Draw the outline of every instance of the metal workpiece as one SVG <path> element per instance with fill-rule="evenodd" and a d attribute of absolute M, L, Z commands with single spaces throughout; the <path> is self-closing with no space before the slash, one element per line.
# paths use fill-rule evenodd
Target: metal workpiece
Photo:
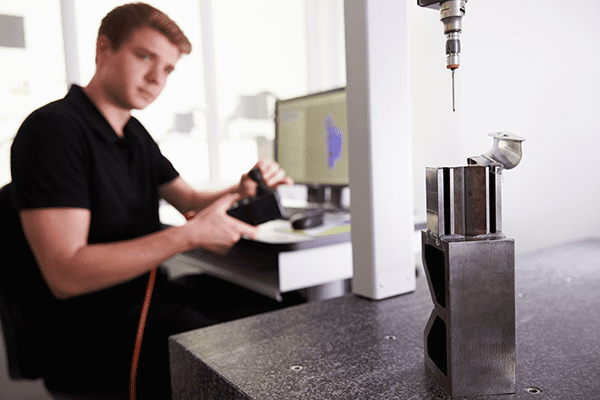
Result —
<path fill-rule="evenodd" d="M 456 167 L 427 167 L 426 172 L 426 196 L 427 230 L 438 237 L 459 237 L 463 240 L 475 240 L 494 239 L 506 237 L 502 231 L 502 172 L 516 167 L 522 159 L 522 143 L 525 139 L 519 136 L 504 132 L 495 132 L 487 135 L 494 138 L 492 149 L 485 154 L 467 159 L 468 165 Z"/>
<path fill-rule="evenodd" d="M 496 165 L 475 165 L 458 167 L 438 167 L 426 169 L 426 191 L 427 229 L 433 234 L 440 237 L 460 237 L 465 240 L 500 238 L 505 236 L 502 231 L 501 192 L 501 178 L 499 174 L 500 167 Z"/>
<path fill-rule="evenodd" d="M 515 393 L 515 331 L 515 288 L 514 241 L 502 233 L 501 183 L 503 169 L 513 169 L 522 159 L 521 137 L 506 133 L 491 133 L 494 140 L 493 148 L 482 156 L 469 158 L 467 166 L 426 168 L 427 230 L 422 232 L 422 259 L 434 307 L 424 333 L 425 363 L 450 396 L 473 396 Z"/>
<path fill-rule="evenodd" d="M 467 160 L 469 165 L 488 165 L 497 164 L 501 165 L 503 169 L 509 170 L 517 166 L 520 162 L 522 158 L 522 143 L 525 139 L 517 135 L 505 132 L 496 132 L 487 134 L 494 138 L 493 146 L 491 150 L 481 156 L 471 157 Z"/>
<path fill-rule="evenodd" d="M 455 397 L 504 394 L 515 393 L 516 337 L 515 308 L 514 241 L 510 238 L 466 241 L 442 239 L 423 230 L 422 235 L 422 246 L 423 262 L 434 307 L 424 332 L 425 364 L 448 394 Z"/>

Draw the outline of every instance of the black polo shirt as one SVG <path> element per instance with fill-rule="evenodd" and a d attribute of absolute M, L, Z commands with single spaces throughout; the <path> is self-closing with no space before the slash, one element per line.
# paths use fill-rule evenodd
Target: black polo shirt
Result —
<path fill-rule="evenodd" d="M 124 129 L 125 138 L 120 138 L 79 86 L 73 86 L 65 98 L 38 109 L 27 118 L 19 130 L 13 144 L 11 158 L 12 177 L 15 188 L 17 209 L 57 207 L 85 208 L 91 210 L 91 220 L 88 243 L 110 242 L 138 237 L 160 230 L 158 210 L 158 186 L 179 176 L 169 161 L 163 157 L 157 145 L 137 119 L 131 117 Z"/>
<path fill-rule="evenodd" d="M 11 151 L 12 189 L 16 212 L 25 209 L 57 207 L 82 208 L 91 210 L 91 219 L 88 243 L 105 243 L 140 237 L 160 230 L 158 186 L 176 178 L 178 174 L 172 165 L 161 153 L 158 146 L 138 120 L 132 116 L 124 128 L 124 138 L 119 137 L 93 103 L 79 86 L 73 85 L 66 96 L 35 111 L 23 122 L 14 140 Z M 62 302 L 61 307 L 72 303 L 90 303 L 107 302 L 105 306 L 117 305 L 122 298 L 129 296 L 131 291 L 145 285 L 146 277 L 134 281 Z"/>
<path fill-rule="evenodd" d="M 29 343 L 40 343 L 40 351 L 46 351 L 49 361 L 43 368 L 47 378 L 55 372 L 54 380 L 78 374 L 78 365 L 104 357 L 115 362 L 114 370 L 107 370 L 114 375 L 127 376 L 127 361 L 131 356 L 131 349 L 148 279 L 148 274 L 122 284 L 65 300 L 54 299 L 43 282 L 39 269 L 25 240 L 17 218 L 19 210 L 56 207 L 82 208 L 91 210 L 91 221 L 88 240 L 89 244 L 119 241 L 143 236 L 160 230 L 158 186 L 176 178 L 178 174 L 172 165 L 161 153 L 158 146 L 138 120 L 132 117 L 125 126 L 123 138 L 119 137 L 81 88 L 74 85 L 64 98 L 36 110 L 24 121 L 15 138 L 11 151 L 12 182 L 10 188 L 14 207 L 12 221 L 15 232 L 13 249 L 16 262 L 10 274 L 21 300 L 25 315 L 36 328 L 30 330 L 41 334 Z M 161 272 L 157 278 L 152 306 L 167 300 L 162 292 L 167 276 Z M 110 345 L 94 347 L 99 354 L 77 361 L 83 348 L 89 349 L 90 341 L 98 343 L 108 341 Z M 57 360 L 64 360 L 64 365 L 57 365 Z M 89 372 L 84 367 L 82 374 Z"/>
<path fill-rule="evenodd" d="M 88 242 L 92 244 L 124 240 L 139 237 L 160 230 L 158 186 L 176 178 L 178 174 L 172 165 L 161 153 L 157 145 L 139 121 L 132 116 L 124 128 L 124 138 L 119 137 L 81 88 L 74 84 L 66 96 L 35 111 L 24 121 L 15 138 L 11 151 L 12 190 L 16 211 L 25 209 L 57 207 L 84 208 L 92 211 Z M 78 298 L 62 302 L 62 306 L 72 303 L 97 303 L 107 301 L 106 306 L 115 305 L 134 288 L 143 287 L 147 279 L 142 278 L 129 283 Z M 86 297 L 95 299 L 85 302 Z"/>

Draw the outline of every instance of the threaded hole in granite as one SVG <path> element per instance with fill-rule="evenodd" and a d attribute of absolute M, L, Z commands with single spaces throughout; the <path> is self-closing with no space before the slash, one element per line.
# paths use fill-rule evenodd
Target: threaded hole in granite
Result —
<path fill-rule="evenodd" d="M 442 251 L 431 245 L 426 244 L 424 249 L 425 255 L 425 266 L 427 270 L 427 276 L 433 290 L 435 299 L 434 300 L 444 309 L 446 305 L 445 286 L 446 277 L 445 274 L 445 256 Z"/>
<path fill-rule="evenodd" d="M 526 391 L 533 394 L 538 394 L 542 393 L 542 390 L 536 387 L 528 387 L 524 389 Z"/>
<path fill-rule="evenodd" d="M 446 334 L 446 324 L 438 315 L 432 325 L 429 333 L 427 337 L 427 352 L 429 357 L 443 374 L 447 377 L 447 357 Z"/>

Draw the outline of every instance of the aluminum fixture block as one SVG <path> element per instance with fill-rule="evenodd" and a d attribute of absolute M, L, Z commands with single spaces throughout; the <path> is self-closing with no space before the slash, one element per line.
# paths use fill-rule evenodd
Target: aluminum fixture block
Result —
<path fill-rule="evenodd" d="M 501 167 L 497 165 L 474 165 L 470 166 L 447 168 L 426 168 L 426 175 L 427 229 L 436 236 L 445 237 L 467 237 L 475 239 L 500 238 L 505 236 L 502 231 L 501 194 Z"/>
<path fill-rule="evenodd" d="M 423 261 L 434 307 L 424 333 L 425 363 L 449 395 L 460 397 L 515 393 L 516 336 L 515 305 L 514 240 L 506 238 L 479 240 L 460 240 L 441 238 L 427 231 L 422 231 L 422 247 Z"/>

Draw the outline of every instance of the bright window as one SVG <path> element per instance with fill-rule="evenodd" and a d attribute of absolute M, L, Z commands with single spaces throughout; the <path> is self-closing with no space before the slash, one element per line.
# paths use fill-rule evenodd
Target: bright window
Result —
<path fill-rule="evenodd" d="M 192 54 L 182 57 L 161 96 L 144 111 L 134 111 L 184 178 L 196 187 L 221 186 L 235 181 L 261 157 L 270 157 L 274 132 L 274 122 L 268 118 L 251 119 L 239 111 L 241 98 L 262 94 L 270 115 L 276 98 L 289 98 L 344 85 L 343 22 L 342 0 L 332 0 L 326 8 L 320 3 L 304 0 L 176 0 L 146 0 L 152 5 L 162 10 L 180 25 L 192 43 Z M 8 160 L 9 143 L 25 116 L 41 105 L 64 96 L 67 89 L 60 0 L 24 0 L 17 2 L 0 2 L 0 14 L 23 16 L 27 45 L 25 49 L 0 47 L 0 56 L 12 62 L 0 64 L 0 102 L 0 180 L 9 181 Z M 95 71 L 95 44 L 101 19 L 114 7 L 123 4 L 124 0 L 106 0 L 99 2 L 84 0 L 73 0 L 69 13 L 75 20 L 67 28 L 76 45 L 66 55 L 74 83 L 85 86 Z M 207 19 L 212 22 L 212 30 L 202 23 Z M 204 49 L 214 49 L 206 58 Z M 315 69 L 320 76 L 314 79 Z"/>
<path fill-rule="evenodd" d="M 235 180 L 258 160 L 257 138 L 273 140 L 273 121 L 248 121 L 234 116 L 240 95 L 253 95 L 267 91 L 282 97 L 300 95 L 307 92 L 307 75 L 304 0 L 297 0 L 284 2 L 272 0 L 220 0 L 211 2 L 213 30 L 205 40 L 214 41 L 214 60 L 203 60 L 203 50 L 200 1 L 194 0 L 153 0 L 148 3 L 162 10 L 180 25 L 192 43 L 193 49 L 191 54 L 182 58 L 159 99 L 145 110 L 134 112 L 158 142 L 163 152 L 174 164 L 185 179 L 195 186 L 204 186 L 210 182 L 208 136 L 216 137 L 220 144 L 216 147 L 217 154 L 212 154 L 218 161 L 220 176 L 214 178 L 210 185 L 223 185 Z M 114 0 L 99 2 L 76 0 L 75 5 L 81 77 L 84 86 L 94 74 L 94 55 L 97 32 L 101 19 L 106 13 L 123 2 Z M 216 93 L 216 104 L 208 106 L 204 82 L 204 61 L 213 62 L 212 70 Z M 207 131 L 208 112 L 216 112 L 218 123 L 211 133 Z M 177 127 L 190 121 L 194 123 L 190 132 L 183 132 Z"/>
<path fill-rule="evenodd" d="M 10 145 L 21 123 L 33 110 L 49 102 L 64 96 L 66 89 L 66 74 L 62 32 L 60 0 L 21 0 L 20 1 L 0 2 L 0 15 L 11 23 L 11 32 L 3 32 L 0 26 L 0 34 L 4 37 L 10 34 L 17 42 L 11 41 L 0 46 L 0 186 L 10 182 Z"/>

